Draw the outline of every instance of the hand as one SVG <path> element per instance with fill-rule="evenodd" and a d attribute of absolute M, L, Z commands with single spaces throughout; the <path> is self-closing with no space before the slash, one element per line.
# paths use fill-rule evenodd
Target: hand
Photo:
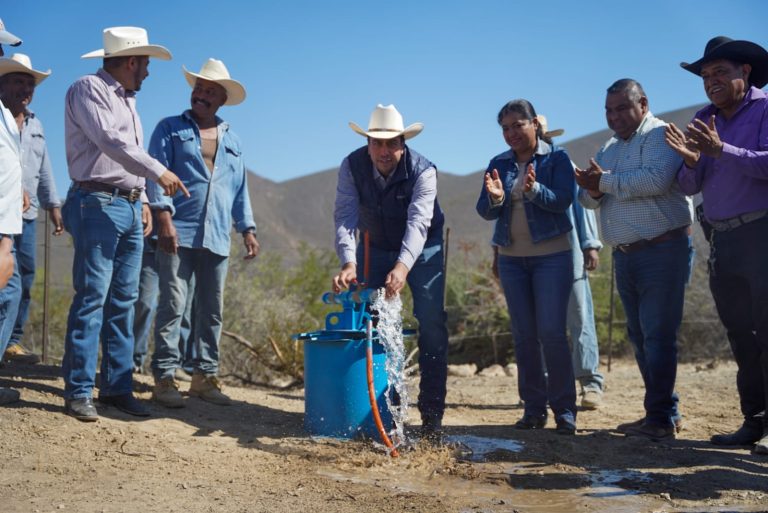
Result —
<path fill-rule="evenodd" d="M 26 212 L 31 206 L 31 201 L 29 195 L 26 190 L 23 190 L 22 205 L 22 212 Z"/>
<path fill-rule="evenodd" d="M 254 258 L 258 255 L 260 247 L 255 234 L 250 231 L 244 233 L 243 237 L 243 241 L 245 246 L 246 251 L 246 255 L 244 257 L 245 260 L 249 260 Z"/>
<path fill-rule="evenodd" d="M 152 231 L 152 215 L 150 210 L 148 204 L 144 203 L 142 206 L 142 221 L 144 228 L 143 232 L 143 236 L 146 237 L 150 235 Z"/>
<path fill-rule="evenodd" d="M 55 236 L 61 235 L 64 231 L 63 221 L 61 213 L 61 209 L 58 207 L 52 207 L 49 211 L 49 215 L 50 219 L 54 226 L 54 231 L 51 233 Z"/>
<path fill-rule="evenodd" d="M 528 164 L 528 166 L 524 182 L 523 190 L 525 194 L 526 193 L 531 191 L 536 181 L 536 175 L 533 164 Z"/>
<path fill-rule="evenodd" d="M 719 137 L 715 124 L 715 115 L 711 115 L 708 125 L 698 119 L 694 119 L 693 123 L 687 126 L 688 132 L 688 136 L 692 141 L 696 149 L 702 153 L 713 158 L 719 158 L 722 154 L 723 144 Z"/>
<path fill-rule="evenodd" d="M 391 298 L 397 295 L 402 288 L 404 287 L 409 270 L 403 263 L 398 261 L 387 276 L 385 282 L 385 298 Z"/>
<path fill-rule="evenodd" d="M 334 293 L 338 293 L 343 289 L 348 288 L 350 284 L 357 280 L 356 269 L 356 264 L 348 261 L 342 268 L 339 274 L 335 276 L 332 281 L 332 289 Z"/>
<path fill-rule="evenodd" d="M 497 170 L 494 169 L 490 172 L 486 172 L 484 177 L 486 193 L 487 192 L 492 203 L 497 204 L 501 202 L 504 198 L 504 189 Z"/>
<path fill-rule="evenodd" d="M 158 235 L 157 245 L 159 249 L 169 254 L 177 254 L 178 242 L 177 233 L 172 220 L 172 216 L 170 212 L 166 210 L 156 212 L 157 230 L 157 237 Z"/>
<path fill-rule="evenodd" d="M 665 141 L 678 155 L 684 159 L 686 166 L 691 168 L 695 167 L 699 160 L 700 156 L 700 152 L 695 146 L 692 140 L 687 139 L 684 133 L 677 127 L 673 123 L 669 123 L 665 130 Z"/>
<path fill-rule="evenodd" d="M 590 166 L 585 171 L 575 166 L 575 178 L 576 182 L 581 188 L 585 190 L 594 198 L 599 198 L 603 196 L 603 192 L 600 192 L 599 187 L 601 176 L 605 173 L 592 157 L 590 160 Z"/>
<path fill-rule="evenodd" d="M 599 254 L 597 249 L 591 248 L 583 250 L 584 262 L 584 266 L 585 270 L 590 271 L 595 271 L 599 263 Z"/>
<path fill-rule="evenodd" d="M 13 241 L 12 237 L 4 236 L 0 242 L 0 289 L 5 287 L 12 276 L 14 271 L 15 261 L 14 257 L 11 252 Z"/>
<path fill-rule="evenodd" d="M 173 197 L 179 189 L 182 191 L 186 197 L 190 197 L 190 194 L 181 180 L 174 173 L 167 169 L 159 178 L 156 182 L 163 188 L 165 196 Z"/>

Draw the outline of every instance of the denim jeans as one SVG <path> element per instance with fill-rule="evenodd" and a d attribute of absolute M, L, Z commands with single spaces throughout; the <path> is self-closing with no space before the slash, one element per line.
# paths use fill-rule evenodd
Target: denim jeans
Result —
<path fill-rule="evenodd" d="M 0 289 L 0 359 L 9 344 L 9 340 L 11 336 L 17 315 L 17 309 L 21 292 L 21 281 L 19 271 L 18 261 L 15 257 L 16 250 L 14 245 L 11 245 L 11 252 L 14 257 L 14 271 L 6 286 Z"/>
<path fill-rule="evenodd" d="M 418 346 L 419 350 L 420 388 L 418 400 L 418 406 L 422 419 L 429 418 L 442 419 L 445 408 L 447 373 L 448 334 L 446 325 L 447 317 L 444 307 L 445 273 L 443 269 L 444 253 L 442 241 L 428 241 L 408 274 L 407 281 L 413 298 L 414 314 L 419 324 Z M 391 271 L 397 261 L 400 251 L 389 251 L 371 247 L 369 258 L 370 268 L 367 287 L 377 289 L 384 286 L 387 274 Z M 362 282 L 364 278 L 362 274 L 363 269 L 361 264 L 358 268 L 358 280 Z M 363 262 L 363 247 L 358 249 L 358 262 Z"/>
<path fill-rule="evenodd" d="M 592 390 L 599 392 L 603 391 L 603 376 L 599 371 L 599 350 L 595 325 L 593 303 L 590 284 L 585 270 L 580 277 L 573 281 L 567 311 L 567 325 L 570 336 L 572 361 L 575 376 L 584 391 Z"/>
<path fill-rule="evenodd" d="M 647 422 L 661 426 L 671 426 L 674 419 L 679 416 L 678 397 L 674 390 L 677 366 L 677 335 L 682 319 L 685 289 L 690 273 L 693 251 L 688 236 L 660 243 L 629 253 L 614 250 L 613 255 L 615 266 L 617 288 L 626 314 L 628 336 L 634 348 L 636 360 L 645 386 L 644 406 Z"/>
<path fill-rule="evenodd" d="M 139 296 L 135 305 L 134 326 L 134 332 L 135 342 L 133 358 L 135 367 L 143 368 L 148 350 L 149 339 L 157 307 L 159 285 L 155 252 L 155 242 L 149 239 L 145 239 L 145 248 L 142 259 L 142 265 L 139 284 Z M 190 343 L 192 297 L 190 294 L 181 323 L 179 345 L 181 359 L 176 367 L 181 367 L 191 373 L 195 356 L 194 344 Z"/>
<path fill-rule="evenodd" d="M 175 255 L 159 250 L 155 254 L 159 279 L 159 292 L 157 312 L 155 322 L 155 349 L 152 359 L 153 373 L 156 379 L 173 378 L 175 369 L 179 367 L 182 356 L 179 345 L 182 334 L 182 323 L 188 306 L 192 301 L 195 307 L 191 308 L 191 335 L 187 344 L 195 347 L 196 355 L 192 363 L 193 371 L 208 375 L 217 375 L 219 359 L 219 344 L 223 322 L 223 295 L 228 266 L 228 257 L 215 254 L 208 250 L 179 247 Z"/>
<path fill-rule="evenodd" d="M 571 250 L 548 255 L 528 257 L 499 256 L 499 274 L 510 317 L 518 369 L 518 384 L 520 396 L 524 402 L 526 415 L 545 416 L 548 402 L 556 419 L 575 421 L 576 413 L 576 394 L 573 370 L 566 332 L 566 321 L 568 301 L 573 281 L 573 267 Z"/>
<path fill-rule="evenodd" d="M 138 295 L 138 282 L 143 248 L 141 203 L 103 192 L 89 192 L 71 188 L 62 212 L 66 229 L 72 235 L 74 243 L 73 282 L 75 292 L 69 312 L 62 368 L 65 384 L 65 399 L 91 398 L 95 383 L 99 338 L 102 345 L 102 355 L 100 369 L 100 397 L 132 393 L 133 316 L 134 304 Z"/>
<path fill-rule="evenodd" d="M 713 248 L 710 257 L 710 286 L 721 321 L 726 329 L 731 348 L 738 367 L 737 376 L 737 386 L 742 414 L 749 420 L 768 407 L 768 218 L 763 218 L 729 231 L 715 231 L 712 240 Z M 768 427 L 768 416 L 763 416 L 763 424 Z"/>
<path fill-rule="evenodd" d="M 21 289 L 17 306 L 17 313 L 12 333 L 8 342 L 8 346 L 19 344 L 23 336 L 25 324 L 28 318 L 31 298 L 31 290 L 34 283 L 35 275 L 36 243 L 36 219 L 24 219 L 22 233 L 14 236 L 14 245 L 16 252 L 16 262 L 20 278 Z"/>

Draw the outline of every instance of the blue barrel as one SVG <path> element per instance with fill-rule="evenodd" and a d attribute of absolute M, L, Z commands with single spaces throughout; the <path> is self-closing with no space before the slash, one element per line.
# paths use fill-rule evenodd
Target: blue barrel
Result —
<path fill-rule="evenodd" d="M 304 349 L 305 410 L 304 426 L 310 435 L 349 439 L 356 438 L 370 438 L 379 439 L 379 433 L 375 425 L 369 399 L 366 368 L 366 340 L 341 339 L 337 340 L 305 340 Z M 383 426 L 388 430 L 392 424 L 392 416 L 386 405 L 387 378 L 385 365 L 386 355 L 383 346 L 374 340 L 373 345 L 373 368 L 375 393 Z"/>

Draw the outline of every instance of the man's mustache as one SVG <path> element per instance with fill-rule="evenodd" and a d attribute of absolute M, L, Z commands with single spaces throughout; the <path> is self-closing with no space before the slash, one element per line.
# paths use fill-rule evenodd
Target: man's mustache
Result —
<path fill-rule="evenodd" d="M 210 102 L 206 100 L 201 98 L 193 97 L 192 102 L 195 103 L 201 103 L 207 107 L 211 107 L 211 103 Z"/>

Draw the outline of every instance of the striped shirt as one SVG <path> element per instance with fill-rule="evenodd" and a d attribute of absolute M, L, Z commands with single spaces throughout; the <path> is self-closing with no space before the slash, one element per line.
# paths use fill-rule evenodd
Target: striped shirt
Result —
<path fill-rule="evenodd" d="M 693 211 L 691 201 L 680 190 L 675 179 L 682 160 L 666 143 L 664 133 L 666 123 L 652 115 L 649 111 L 635 132 L 625 141 L 615 134 L 598 153 L 595 159 L 604 172 L 600 180 L 599 189 L 604 195 L 598 199 L 592 198 L 586 190 L 579 189 L 579 201 L 584 207 L 590 209 L 598 209 L 602 239 L 608 244 L 613 246 L 632 243 L 644 239 L 651 239 L 671 230 L 692 224 Z"/>

